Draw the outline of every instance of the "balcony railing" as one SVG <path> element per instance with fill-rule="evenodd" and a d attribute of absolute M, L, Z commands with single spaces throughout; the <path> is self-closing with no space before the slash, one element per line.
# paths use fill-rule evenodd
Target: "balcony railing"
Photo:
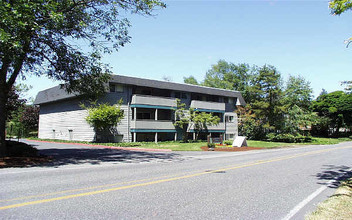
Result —
<path fill-rule="evenodd" d="M 225 123 L 222 122 L 217 125 L 211 126 L 207 126 L 209 132 L 214 131 L 225 131 Z M 189 125 L 187 130 L 190 132 L 194 131 L 194 127 L 193 124 L 191 124 Z"/>
<path fill-rule="evenodd" d="M 137 107 L 149 107 L 147 106 L 156 107 L 154 108 L 160 107 L 175 108 L 176 106 L 176 99 L 172 98 L 158 97 L 154 96 L 140 95 L 133 95 L 132 98 L 131 105 L 133 105 Z"/>
<path fill-rule="evenodd" d="M 132 121 L 131 122 L 131 129 L 137 129 L 154 130 L 174 130 L 175 128 L 172 121 L 151 120 L 134 120 Z"/>
<path fill-rule="evenodd" d="M 225 112 L 225 103 L 209 102 L 205 101 L 193 100 L 191 101 L 191 105 L 190 107 L 200 111 L 208 111 L 221 112 Z"/>

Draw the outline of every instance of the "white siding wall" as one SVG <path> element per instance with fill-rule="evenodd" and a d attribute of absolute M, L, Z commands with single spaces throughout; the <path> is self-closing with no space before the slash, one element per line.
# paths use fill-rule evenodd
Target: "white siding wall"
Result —
<path fill-rule="evenodd" d="M 226 134 L 233 134 L 234 136 L 238 136 L 238 117 L 236 113 L 225 113 L 225 117 L 229 115 L 233 116 L 234 118 L 233 122 L 226 122 Z"/>
<path fill-rule="evenodd" d="M 95 133 L 92 127 L 84 120 L 87 115 L 87 110 L 84 110 L 79 107 L 79 101 L 66 100 L 66 101 L 44 105 L 41 106 L 39 120 L 39 128 L 38 137 L 45 139 L 52 139 L 69 140 L 86 141 L 94 141 Z M 121 121 L 117 126 L 117 130 L 120 135 L 124 135 L 123 136 L 122 142 L 130 142 L 132 137 L 131 138 L 131 134 L 128 134 L 128 121 L 132 116 L 132 112 L 128 110 L 128 105 L 121 105 L 121 109 L 124 110 L 125 117 Z M 70 131 L 68 130 L 72 130 L 71 137 L 70 136 Z"/>
<path fill-rule="evenodd" d="M 125 142 L 131 142 L 132 140 L 131 134 L 129 132 L 128 126 L 130 122 L 129 120 L 132 118 L 132 113 L 131 108 L 129 112 L 128 109 L 130 108 L 126 105 L 121 105 L 121 109 L 124 110 L 124 117 L 117 126 L 117 130 L 119 134 L 123 135 L 123 137 L 122 141 Z"/>
<path fill-rule="evenodd" d="M 94 131 L 85 120 L 85 118 L 87 115 L 87 110 L 78 109 L 72 109 L 72 102 L 62 102 L 64 103 L 59 103 L 42 106 L 41 107 L 39 119 L 39 129 L 38 136 L 39 138 L 52 139 L 70 140 L 70 135 L 69 130 L 72 130 L 71 136 L 72 140 L 85 141 L 93 141 L 95 135 Z M 55 112 L 53 111 L 55 108 Z"/>

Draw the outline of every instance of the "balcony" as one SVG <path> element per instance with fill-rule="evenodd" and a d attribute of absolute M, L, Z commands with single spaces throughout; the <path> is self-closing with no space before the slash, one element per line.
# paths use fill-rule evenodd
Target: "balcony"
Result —
<path fill-rule="evenodd" d="M 208 127 L 208 132 L 214 132 L 225 131 L 225 123 L 222 122 L 217 125 L 215 126 L 208 126 L 207 129 Z M 187 128 L 188 132 L 193 132 L 194 128 L 194 126 L 193 125 L 189 125 L 188 130 Z"/>
<path fill-rule="evenodd" d="M 134 95 L 132 96 L 131 107 L 154 108 L 163 108 L 167 109 L 176 108 L 176 99 L 172 98 L 159 97 L 155 96 L 139 95 Z"/>
<path fill-rule="evenodd" d="M 149 132 L 151 132 L 157 130 L 166 130 L 170 131 L 171 130 L 175 130 L 175 128 L 172 121 L 153 120 L 134 120 L 132 121 L 131 122 L 131 129 L 138 130 L 145 130 Z"/>
<path fill-rule="evenodd" d="M 225 112 L 225 103 L 211 102 L 195 100 L 192 100 L 191 103 L 190 107 L 195 109 L 196 110 L 202 111 L 215 112 Z"/>

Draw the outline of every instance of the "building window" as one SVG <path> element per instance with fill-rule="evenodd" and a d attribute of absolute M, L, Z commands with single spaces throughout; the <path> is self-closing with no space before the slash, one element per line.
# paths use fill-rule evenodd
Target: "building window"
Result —
<path fill-rule="evenodd" d="M 224 97 L 224 99 L 223 97 L 224 103 L 228 103 L 229 101 L 228 97 Z"/>
<path fill-rule="evenodd" d="M 111 84 L 109 85 L 110 91 L 111 93 L 122 92 L 123 92 L 123 86 L 120 84 Z"/>
<path fill-rule="evenodd" d="M 235 122 L 235 117 L 233 116 L 225 116 L 225 122 Z"/>
<path fill-rule="evenodd" d="M 234 134 L 226 134 L 226 138 L 224 139 L 229 140 L 233 140 L 234 138 Z"/>
<path fill-rule="evenodd" d="M 69 134 L 69 140 L 73 140 L 73 130 L 71 129 L 68 130 Z"/>
<path fill-rule="evenodd" d="M 169 121 L 173 120 L 174 116 L 173 118 L 173 111 L 168 109 L 158 109 L 158 118 L 156 119 L 160 120 L 164 120 Z"/>
<path fill-rule="evenodd" d="M 134 110 L 138 111 L 137 112 L 136 117 L 138 117 L 134 120 L 155 120 L 155 109 L 143 108 L 138 108 Z"/>
<path fill-rule="evenodd" d="M 202 96 L 199 94 L 192 93 L 191 95 L 191 99 L 193 100 L 197 100 L 201 101 L 202 100 Z"/>
<path fill-rule="evenodd" d="M 185 99 L 187 99 L 187 94 L 183 92 L 182 93 L 180 92 L 175 92 L 175 98 L 179 98 L 180 100 L 180 98 Z"/>
<path fill-rule="evenodd" d="M 210 96 L 206 96 L 206 101 L 213 102 L 219 102 L 219 97 L 218 96 L 208 95 Z"/>

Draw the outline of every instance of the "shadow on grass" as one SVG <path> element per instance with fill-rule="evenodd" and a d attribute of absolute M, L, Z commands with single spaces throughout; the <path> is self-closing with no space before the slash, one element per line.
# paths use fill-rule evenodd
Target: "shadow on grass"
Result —
<path fill-rule="evenodd" d="M 352 168 L 348 166 L 342 166 L 344 165 L 339 166 L 333 165 L 324 165 L 323 167 L 323 171 L 317 174 L 316 176 L 319 181 L 318 184 L 324 185 L 328 185 L 328 187 L 333 188 L 338 188 L 340 185 L 341 181 L 343 181 L 352 177 Z"/>

